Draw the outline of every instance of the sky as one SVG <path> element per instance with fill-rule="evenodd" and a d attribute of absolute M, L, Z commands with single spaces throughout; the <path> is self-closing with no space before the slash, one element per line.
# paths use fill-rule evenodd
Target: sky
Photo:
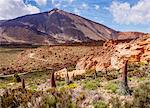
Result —
<path fill-rule="evenodd" d="M 11 19 L 21 16 L 29 14 L 31 14 L 48 11 L 54 8 L 56 8 L 69 12 L 80 15 L 81 16 L 94 21 L 105 25 L 116 30 L 121 31 L 137 31 L 141 32 L 150 33 L 150 0 L 0 0 L 0 20 L 4 20 Z"/>

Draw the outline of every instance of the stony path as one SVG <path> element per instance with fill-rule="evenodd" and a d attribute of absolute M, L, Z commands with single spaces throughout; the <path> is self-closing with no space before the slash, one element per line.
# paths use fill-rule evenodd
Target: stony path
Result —
<path fill-rule="evenodd" d="M 12 74 L 8 75 L 0 75 L 0 79 L 3 78 L 7 78 L 15 76 L 13 75 L 15 74 Z M 26 72 L 22 73 L 18 73 L 19 76 L 25 75 L 29 73 L 30 72 Z"/>
<path fill-rule="evenodd" d="M 49 60 L 41 59 L 40 59 L 36 57 L 34 57 L 35 53 L 32 53 L 28 54 L 28 56 L 29 58 L 41 61 L 47 62 Z"/>

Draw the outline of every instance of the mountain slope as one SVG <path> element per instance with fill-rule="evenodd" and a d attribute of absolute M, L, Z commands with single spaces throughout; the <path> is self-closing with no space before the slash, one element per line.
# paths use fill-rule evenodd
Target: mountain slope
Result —
<path fill-rule="evenodd" d="M 120 39 L 124 39 L 126 38 L 126 34 L 124 34 L 120 36 L 120 32 L 118 32 L 101 24 L 99 24 L 90 20 L 84 18 L 74 14 L 70 13 L 57 9 L 53 9 L 52 11 L 46 12 L 30 15 L 28 15 L 16 18 L 11 20 L 3 21 L 0 24 L 0 43 L 20 43 L 41 44 L 56 44 L 60 43 L 77 42 L 84 42 L 103 40 L 103 41 L 111 39 Z M 132 38 L 132 36 L 135 37 L 135 36 L 134 34 L 127 36 L 127 39 Z M 138 33 L 137 35 L 136 33 L 136 37 L 138 37 L 144 33 Z"/>

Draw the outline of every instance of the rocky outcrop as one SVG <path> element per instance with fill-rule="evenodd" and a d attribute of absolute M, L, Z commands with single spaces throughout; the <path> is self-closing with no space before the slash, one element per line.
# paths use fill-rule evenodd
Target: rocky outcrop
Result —
<path fill-rule="evenodd" d="M 119 69 L 122 65 L 125 57 L 126 58 L 128 59 L 130 63 L 135 62 L 150 62 L 150 35 L 148 34 L 143 37 L 139 38 L 128 43 L 129 42 L 119 43 L 115 43 L 111 41 L 107 42 L 104 46 L 102 53 L 101 53 L 97 55 L 86 56 L 86 57 L 80 59 L 77 64 L 76 67 L 76 69 L 84 69 L 86 70 L 95 68 L 93 69 L 96 69 L 98 71 L 109 69 L 114 69 L 112 68 Z"/>
<path fill-rule="evenodd" d="M 76 69 L 79 70 L 84 70 L 95 69 L 97 71 L 106 70 L 108 68 L 112 68 L 110 67 L 111 59 L 112 58 L 110 58 L 115 50 L 114 51 L 116 42 L 112 41 L 109 41 L 104 44 L 102 49 L 100 50 L 102 51 L 96 54 L 93 54 L 89 56 L 89 55 L 82 58 L 77 62 Z"/>
<path fill-rule="evenodd" d="M 74 70 L 69 72 L 67 70 L 66 68 L 63 69 L 55 72 L 55 76 L 59 79 L 60 78 L 66 79 L 65 78 L 68 72 L 68 76 L 70 78 L 68 79 L 73 79 L 73 77 L 84 74 L 85 73 L 87 72 L 84 70 Z"/>
<path fill-rule="evenodd" d="M 112 57 L 111 58 L 111 63 L 113 67 L 119 68 L 122 64 L 123 58 L 128 58 L 129 62 L 149 62 L 150 60 L 150 50 L 149 52 L 150 44 L 150 35 L 146 35 L 142 38 L 140 38 L 134 41 L 132 41 L 129 43 L 124 43 L 116 45 L 115 51 Z"/>

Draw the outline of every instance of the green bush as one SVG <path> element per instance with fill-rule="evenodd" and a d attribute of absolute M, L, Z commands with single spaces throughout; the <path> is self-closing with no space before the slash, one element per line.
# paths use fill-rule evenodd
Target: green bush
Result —
<path fill-rule="evenodd" d="M 60 87 L 65 85 L 65 81 L 58 81 L 57 80 L 56 85 Z"/>
<path fill-rule="evenodd" d="M 77 84 L 73 83 L 72 83 L 68 85 L 63 86 L 65 87 L 64 88 L 68 89 L 72 89 L 77 88 Z"/>
<path fill-rule="evenodd" d="M 45 97 L 44 95 L 43 102 L 43 106 L 41 107 L 45 108 L 56 107 L 57 100 L 56 99 L 53 95 L 46 95 Z"/>
<path fill-rule="evenodd" d="M 133 93 L 133 101 L 125 101 L 123 105 L 123 102 L 117 97 L 113 97 L 109 100 L 109 104 L 113 107 L 111 108 L 150 108 L 150 82 L 149 80 L 141 84 L 140 85 L 136 90 L 135 88 L 135 91 Z"/>
<path fill-rule="evenodd" d="M 116 93 L 116 92 L 118 88 L 117 84 L 116 84 L 112 82 L 108 82 L 108 83 L 105 87 L 105 89 L 110 90 L 112 91 L 110 92 Z"/>
<path fill-rule="evenodd" d="M 104 101 L 101 101 L 101 100 L 93 104 L 94 108 L 107 108 L 107 106 Z"/>
<path fill-rule="evenodd" d="M 93 79 L 86 81 L 88 80 L 86 80 L 82 82 L 83 88 L 87 89 L 88 90 L 93 90 L 97 89 L 100 85 L 100 84 L 99 80 L 91 80 Z"/>
<path fill-rule="evenodd" d="M 29 103 L 30 105 L 30 107 L 47 108 L 55 108 L 57 106 L 59 108 L 76 108 L 76 103 L 73 102 L 72 99 L 71 91 L 69 89 L 65 88 L 63 90 L 51 89 L 47 90 L 46 92 L 38 91 L 26 90 L 21 88 L 17 88 L 19 89 L 7 90 L 3 95 L 1 98 L 2 102 L 2 108 L 18 108 L 18 107 L 22 108 L 23 105 L 23 108 L 28 108 Z M 40 101 L 37 99 L 41 98 Z"/>
<path fill-rule="evenodd" d="M 7 86 L 8 85 L 4 83 L 0 83 L 0 89 L 5 89 Z"/>
<path fill-rule="evenodd" d="M 21 82 L 21 79 L 19 75 L 17 74 L 19 73 L 15 73 L 14 76 L 14 82 Z"/>
<path fill-rule="evenodd" d="M 36 91 L 37 89 L 37 85 L 33 84 L 32 83 L 29 87 L 31 91 Z"/>
<path fill-rule="evenodd" d="M 137 88 L 134 92 L 133 96 L 134 100 L 133 98 L 133 103 L 135 107 L 143 108 L 147 108 L 150 107 L 150 80 L 149 80 L 145 82 L 140 85 L 139 88 Z"/>
<path fill-rule="evenodd" d="M 105 104 L 106 103 L 100 100 L 99 101 L 93 104 L 94 108 L 107 108 L 107 105 Z"/>
<path fill-rule="evenodd" d="M 2 97 L 1 96 L 2 102 L 2 108 L 15 108 L 21 106 L 19 105 L 24 105 L 22 106 L 27 107 L 27 103 L 30 102 L 31 102 L 32 97 L 39 97 L 41 94 L 41 92 L 33 92 L 29 90 L 27 90 L 20 88 L 16 88 L 18 89 L 12 89 L 14 90 L 9 89 L 11 90 L 6 90 Z"/>

